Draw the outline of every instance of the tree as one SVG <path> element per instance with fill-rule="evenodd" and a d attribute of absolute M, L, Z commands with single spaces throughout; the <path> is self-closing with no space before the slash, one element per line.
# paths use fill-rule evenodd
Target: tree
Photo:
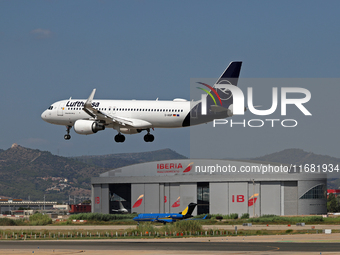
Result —
<path fill-rule="evenodd" d="M 334 194 L 330 193 L 327 200 L 327 211 L 330 212 L 336 212 L 338 211 L 338 207 L 337 200 Z"/>

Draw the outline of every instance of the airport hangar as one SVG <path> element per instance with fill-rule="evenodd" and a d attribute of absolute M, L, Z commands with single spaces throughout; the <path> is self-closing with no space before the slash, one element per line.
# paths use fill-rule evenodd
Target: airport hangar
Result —
<path fill-rule="evenodd" d="M 309 173 L 294 173 L 294 168 L 285 165 L 224 160 L 196 159 L 183 159 L 179 160 L 168 160 L 137 164 L 111 170 L 91 179 L 92 189 L 92 212 L 101 213 L 113 213 L 112 209 L 119 209 L 119 200 L 129 212 L 144 213 L 177 213 L 183 210 L 191 202 L 198 203 L 192 215 L 209 213 L 214 214 L 227 214 L 236 213 L 240 216 L 245 213 L 249 213 L 250 217 L 254 215 L 259 216 L 267 214 L 284 215 L 314 215 L 327 213 L 326 196 L 327 178 L 325 174 Z"/>

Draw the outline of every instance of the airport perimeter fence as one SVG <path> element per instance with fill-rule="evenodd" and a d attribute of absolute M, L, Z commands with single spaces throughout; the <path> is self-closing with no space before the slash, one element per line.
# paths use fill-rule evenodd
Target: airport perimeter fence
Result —
<path fill-rule="evenodd" d="M 193 237 L 217 237 L 240 236 L 263 235 L 292 234 L 319 234 L 323 233 L 323 230 L 317 229 L 309 229 L 297 230 L 289 229 L 287 230 L 243 230 L 239 231 L 215 230 L 209 230 L 190 232 L 191 231 L 177 232 L 166 232 L 162 233 L 157 231 L 153 232 L 141 232 L 136 230 L 130 231 L 81 231 L 46 231 L 48 230 L 40 231 L 30 231 L 26 230 L 14 231 L 0 231 L 0 240 L 55 240 L 78 239 L 112 239 L 151 238 L 170 238 Z M 332 233 L 340 233 L 340 230 L 332 230 Z"/>

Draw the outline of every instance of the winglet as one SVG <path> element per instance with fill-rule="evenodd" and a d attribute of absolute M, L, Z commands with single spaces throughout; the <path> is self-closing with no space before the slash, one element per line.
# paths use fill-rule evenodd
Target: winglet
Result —
<path fill-rule="evenodd" d="M 95 109 L 92 108 L 92 101 L 94 97 L 94 95 L 96 91 L 96 89 L 93 89 L 93 90 L 89 97 L 85 103 L 83 110 L 84 111 L 89 115 L 94 118 L 96 118 L 96 115 L 91 111 Z"/>
<path fill-rule="evenodd" d="M 93 99 L 96 91 L 96 89 L 93 89 L 93 90 L 89 97 L 85 103 L 86 108 L 87 107 L 90 107 L 92 104 Z"/>

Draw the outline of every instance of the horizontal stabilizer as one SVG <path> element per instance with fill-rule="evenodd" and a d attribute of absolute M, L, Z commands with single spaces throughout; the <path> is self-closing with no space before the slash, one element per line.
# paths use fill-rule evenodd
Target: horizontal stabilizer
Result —
<path fill-rule="evenodd" d="M 217 105 L 212 105 L 210 106 L 212 111 L 215 113 L 227 112 L 228 110 L 228 108 L 225 108 L 221 106 Z"/>

